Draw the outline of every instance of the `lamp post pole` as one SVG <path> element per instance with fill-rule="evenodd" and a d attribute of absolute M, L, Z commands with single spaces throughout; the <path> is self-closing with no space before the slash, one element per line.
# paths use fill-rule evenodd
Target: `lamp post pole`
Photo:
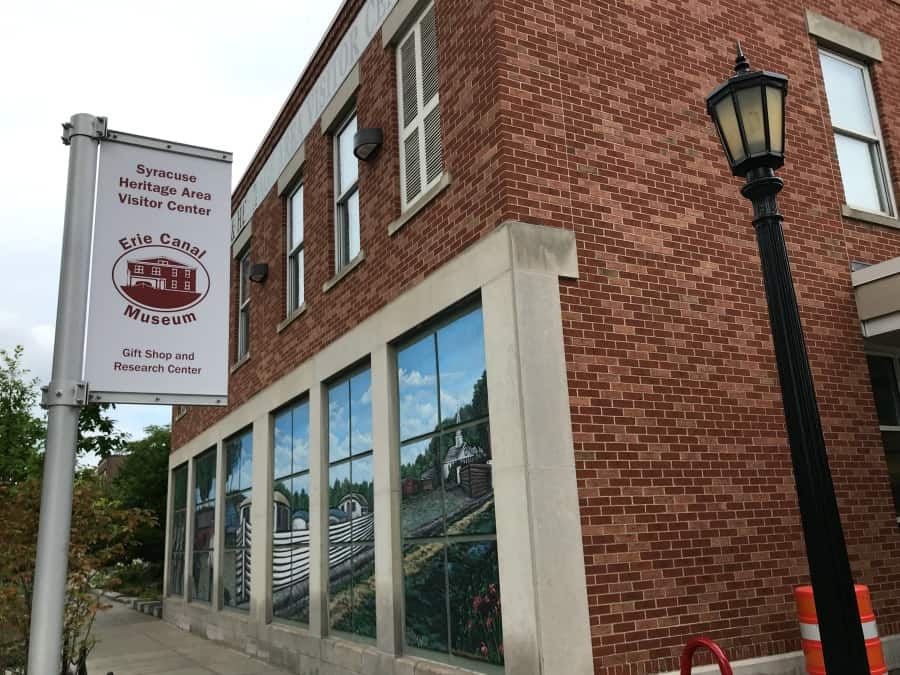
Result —
<path fill-rule="evenodd" d="M 826 668 L 830 675 L 868 675 L 869 668 L 850 566 L 828 462 L 826 449 L 782 227 L 783 218 L 778 208 L 777 195 L 784 185 L 771 169 L 759 168 L 750 171 L 741 192 L 753 205 L 754 219 L 782 396 L 808 561 Z"/>
<path fill-rule="evenodd" d="M 747 178 L 741 194 L 752 202 L 772 335 L 801 518 L 825 664 L 828 675 L 868 675 L 869 668 L 850 565 L 836 501 L 788 257 L 777 200 L 784 183 L 773 172 L 784 164 L 785 130 L 785 105 L 788 81 L 783 74 L 752 70 L 738 43 L 734 75 L 711 92 L 705 101 L 734 175 Z"/>

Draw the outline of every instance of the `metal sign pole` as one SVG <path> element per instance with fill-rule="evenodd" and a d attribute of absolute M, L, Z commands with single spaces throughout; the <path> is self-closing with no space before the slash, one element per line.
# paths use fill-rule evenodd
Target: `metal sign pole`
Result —
<path fill-rule="evenodd" d="M 75 114 L 64 128 L 63 142 L 70 145 L 69 165 L 55 339 L 51 380 L 44 394 L 43 404 L 48 408 L 48 426 L 31 618 L 28 663 L 28 675 L 49 675 L 60 672 L 61 644 L 63 627 L 77 430 L 79 412 L 86 399 L 86 384 L 81 379 L 87 306 L 92 224 L 99 139 L 106 133 L 106 119 L 86 114 Z"/>

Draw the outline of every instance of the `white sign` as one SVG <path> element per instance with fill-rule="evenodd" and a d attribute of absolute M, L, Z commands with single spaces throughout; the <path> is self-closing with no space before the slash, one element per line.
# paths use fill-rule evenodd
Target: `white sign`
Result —
<path fill-rule="evenodd" d="M 192 148 L 155 142 L 156 146 L 187 148 L 198 152 L 192 155 L 104 140 L 101 144 L 97 188 L 84 375 L 94 401 L 111 402 L 226 404 L 227 400 L 230 236 L 230 155 Z"/>

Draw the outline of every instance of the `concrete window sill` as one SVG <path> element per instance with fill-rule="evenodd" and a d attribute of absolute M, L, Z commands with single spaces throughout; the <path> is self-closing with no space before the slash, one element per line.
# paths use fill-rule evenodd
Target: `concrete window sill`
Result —
<path fill-rule="evenodd" d="M 427 205 L 450 185 L 452 181 L 452 177 L 450 173 L 445 171 L 439 181 L 431 188 L 424 193 L 411 205 L 407 209 L 400 217 L 388 225 L 388 235 L 392 236 L 402 228 Z"/>
<path fill-rule="evenodd" d="M 306 304 L 305 302 L 294 310 L 281 322 L 280 322 L 276 328 L 276 332 L 279 333 L 283 331 L 289 325 L 306 311 Z"/>
<path fill-rule="evenodd" d="M 333 277 L 323 285 L 323 293 L 327 293 L 365 260 L 365 251 L 360 249 L 360 252 L 351 260 Z"/>
<path fill-rule="evenodd" d="M 842 216 L 869 223 L 881 225 L 897 229 L 900 229 L 900 220 L 896 217 L 888 216 L 854 208 L 846 204 L 842 204 Z"/>
<path fill-rule="evenodd" d="M 232 365 L 230 369 L 230 374 L 234 373 L 246 363 L 250 360 L 250 356 L 249 352 L 239 360 Z"/>

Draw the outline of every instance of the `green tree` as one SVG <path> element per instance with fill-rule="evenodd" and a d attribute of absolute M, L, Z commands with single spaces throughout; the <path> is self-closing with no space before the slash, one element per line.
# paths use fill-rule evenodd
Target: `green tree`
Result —
<path fill-rule="evenodd" d="M 124 446 L 125 458 L 119 471 L 112 482 L 112 493 L 124 507 L 144 509 L 153 515 L 159 526 L 141 528 L 135 536 L 140 543 L 139 555 L 150 562 L 162 562 L 163 557 L 169 456 L 171 443 L 171 433 L 169 427 L 152 425 L 145 429 L 146 436 L 139 440 L 127 442 Z"/>
<path fill-rule="evenodd" d="M 43 446 L 46 430 L 42 419 L 35 416 L 33 412 L 38 402 L 37 380 L 28 378 L 29 371 L 21 366 L 23 349 L 20 345 L 11 352 L 0 348 L 0 483 L 17 484 L 40 471 L 40 451 Z"/>
<path fill-rule="evenodd" d="M 69 550 L 67 591 L 62 651 L 63 673 L 70 673 L 69 666 L 77 664 L 79 673 L 84 672 L 84 663 L 94 643 L 91 629 L 98 604 L 90 589 L 93 572 L 122 558 L 126 553 L 136 531 L 151 524 L 153 520 L 149 513 L 140 509 L 126 509 L 106 495 L 105 489 L 91 472 L 80 472 L 76 480 L 73 493 L 71 538 Z M 3 544 L 0 548 L 0 672 L 24 673 L 27 665 L 28 635 L 30 621 L 41 484 L 38 479 L 28 479 L 15 486 L 0 485 L 0 520 L 4 525 Z"/>

